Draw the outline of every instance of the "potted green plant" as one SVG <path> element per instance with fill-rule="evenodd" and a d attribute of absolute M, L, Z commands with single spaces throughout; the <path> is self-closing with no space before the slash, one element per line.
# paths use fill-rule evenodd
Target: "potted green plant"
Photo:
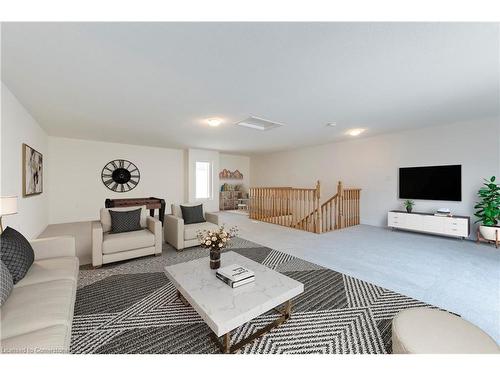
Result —
<path fill-rule="evenodd" d="M 500 219 L 500 185 L 495 182 L 495 176 L 493 176 L 489 179 L 484 179 L 484 185 L 477 193 L 480 199 L 474 207 L 476 209 L 475 216 L 479 218 L 475 223 L 479 222 L 483 225 L 480 225 L 479 230 L 482 236 L 486 239 L 491 241 L 495 240 L 495 234 L 496 230 L 500 230 L 498 226 Z"/>
<path fill-rule="evenodd" d="M 414 201 L 410 200 L 405 200 L 407 201 L 403 201 L 405 202 L 403 203 L 405 207 L 407 212 L 410 213 L 412 212 L 412 209 L 415 204 Z"/>

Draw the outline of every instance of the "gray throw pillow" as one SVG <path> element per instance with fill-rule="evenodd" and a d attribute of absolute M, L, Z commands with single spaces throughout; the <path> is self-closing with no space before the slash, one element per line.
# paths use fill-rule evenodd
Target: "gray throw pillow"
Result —
<path fill-rule="evenodd" d="M 201 203 L 200 205 L 194 206 L 179 206 L 181 207 L 184 224 L 191 224 L 204 222 L 206 221 L 203 215 L 203 206 Z"/>
<path fill-rule="evenodd" d="M 109 210 L 111 218 L 111 229 L 110 233 L 120 233 L 125 232 L 136 231 L 142 229 L 140 225 L 141 211 L 143 209 L 135 209 L 137 210 L 123 211 L 115 211 Z"/>
<path fill-rule="evenodd" d="M 12 275 L 13 283 L 15 284 L 25 276 L 34 261 L 34 251 L 28 240 L 20 233 L 10 227 L 7 227 L 0 236 L 0 258 L 8 269 Z"/>
<path fill-rule="evenodd" d="M 10 272 L 3 262 L 0 259 L 0 308 L 4 304 L 11 292 L 13 288 L 13 281 L 12 276 Z"/>

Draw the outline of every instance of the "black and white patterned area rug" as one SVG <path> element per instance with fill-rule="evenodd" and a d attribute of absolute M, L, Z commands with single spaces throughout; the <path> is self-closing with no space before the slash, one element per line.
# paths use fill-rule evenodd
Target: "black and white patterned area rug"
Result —
<path fill-rule="evenodd" d="M 220 353 L 219 349 L 210 337 L 211 330 L 191 307 L 185 305 L 176 298 L 176 290 L 164 274 L 164 266 L 207 256 L 209 251 L 199 248 L 191 248 L 178 253 L 168 245 L 164 245 L 162 257 L 147 257 L 113 264 L 94 270 L 87 267 L 81 269 L 76 301 L 72 333 L 71 353 Z M 240 353 L 381 353 L 391 353 L 391 320 L 396 313 L 403 309 L 427 305 L 422 302 L 298 258 L 236 237 L 230 250 L 256 261 L 303 283 L 305 287 L 305 292 L 293 300 L 292 317 L 286 322 L 240 350 Z M 231 339 L 238 341 L 277 318 L 275 313 L 267 313 L 234 330 Z"/>

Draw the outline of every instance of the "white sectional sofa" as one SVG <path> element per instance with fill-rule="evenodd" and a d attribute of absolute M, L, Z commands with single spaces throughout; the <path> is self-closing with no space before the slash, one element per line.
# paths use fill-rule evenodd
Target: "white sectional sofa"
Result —
<path fill-rule="evenodd" d="M 6 353 L 63 353 L 69 351 L 71 334 L 71 328 L 76 294 L 79 264 L 75 249 L 75 239 L 69 236 L 48 238 L 31 241 L 35 256 L 35 260 L 24 278 L 15 285 L 9 297 L 0 310 L 1 320 L 1 352 Z"/>

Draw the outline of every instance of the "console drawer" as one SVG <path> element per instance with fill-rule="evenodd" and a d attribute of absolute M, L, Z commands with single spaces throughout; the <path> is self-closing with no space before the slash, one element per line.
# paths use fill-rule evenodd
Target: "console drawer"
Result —
<path fill-rule="evenodd" d="M 447 225 L 444 229 L 444 233 L 455 236 L 466 237 L 468 237 L 469 233 L 468 232 L 468 228 L 466 227 L 458 226 Z"/>
<path fill-rule="evenodd" d="M 427 232 L 438 233 L 442 233 L 444 230 L 446 218 L 435 216 L 425 216 L 423 223 L 423 227 L 422 230 Z"/>
<path fill-rule="evenodd" d="M 447 225 L 451 227 L 454 227 L 463 229 L 463 228 L 467 229 L 468 227 L 468 220 L 464 219 L 456 219 L 452 218 L 447 220 Z"/>
<path fill-rule="evenodd" d="M 400 227 L 404 226 L 406 219 L 405 214 L 397 213 L 393 212 L 389 212 L 388 215 L 388 226 L 396 227 Z"/>
<path fill-rule="evenodd" d="M 456 236 L 467 237 L 469 234 L 469 225 L 468 220 L 459 218 L 448 218 L 445 225 L 444 230 L 446 234 L 454 235 Z"/>
<path fill-rule="evenodd" d="M 406 214 L 405 222 L 403 227 L 409 229 L 416 230 L 420 230 L 422 226 L 424 218 L 424 216 L 416 214 Z"/>

